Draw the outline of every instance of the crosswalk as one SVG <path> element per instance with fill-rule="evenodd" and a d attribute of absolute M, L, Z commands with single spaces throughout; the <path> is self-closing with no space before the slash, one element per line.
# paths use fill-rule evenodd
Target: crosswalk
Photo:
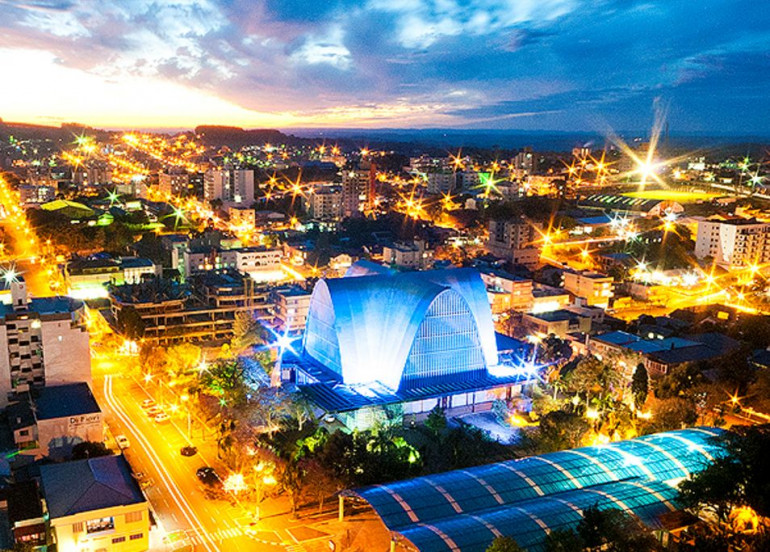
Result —
<path fill-rule="evenodd" d="M 279 550 L 290 550 L 286 546 L 281 543 L 261 539 L 254 535 L 248 535 L 246 531 L 240 527 L 231 527 L 221 529 L 215 532 L 206 534 L 208 539 L 217 543 L 230 539 L 244 536 L 248 536 L 253 540 L 262 544 L 272 546 Z M 194 546 L 202 545 L 205 539 L 201 532 L 196 530 L 186 530 L 187 541 Z M 292 552 L 297 552 L 302 550 L 300 547 Z"/>

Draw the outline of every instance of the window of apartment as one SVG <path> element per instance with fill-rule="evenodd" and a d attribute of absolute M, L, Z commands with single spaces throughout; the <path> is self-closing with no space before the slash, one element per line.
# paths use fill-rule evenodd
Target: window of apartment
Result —
<path fill-rule="evenodd" d="M 137 533 L 139 534 L 134 534 L 130 536 L 130 540 L 138 540 L 143 538 L 143 533 Z"/>
<path fill-rule="evenodd" d="M 112 539 L 112 544 L 116 544 L 121 543 L 126 541 L 126 537 L 124 536 L 119 536 L 121 537 L 116 537 Z"/>
<path fill-rule="evenodd" d="M 114 521 L 113 517 L 105 517 L 92 520 L 85 522 L 86 533 L 90 534 L 114 529 Z"/>
<path fill-rule="evenodd" d="M 138 511 L 136 512 L 130 512 L 126 514 L 125 515 L 125 522 L 128 523 L 132 523 L 141 521 L 143 517 L 143 513 L 142 511 Z"/>

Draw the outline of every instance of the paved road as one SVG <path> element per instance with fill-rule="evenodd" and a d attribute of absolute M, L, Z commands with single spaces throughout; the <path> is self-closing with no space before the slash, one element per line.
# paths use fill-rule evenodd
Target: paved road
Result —
<path fill-rule="evenodd" d="M 140 406 L 141 399 L 148 397 L 142 388 L 132 379 L 116 375 L 94 375 L 94 389 L 98 400 L 104 411 L 112 434 L 125 434 L 131 442 L 126 456 L 136 472 L 142 472 L 150 483 L 147 493 L 164 533 L 180 539 L 175 545 L 166 545 L 167 550 L 188 544 L 195 550 L 213 552 L 219 550 L 285 550 L 279 539 L 274 533 L 257 534 L 263 538 L 248 537 L 244 531 L 252 521 L 242 506 L 224 501 L 208 499 L 204 495 L 204 488 L 195 475 L 196 468 L 210 464 L 202 454 L 187 458 L 181 455 L 180 450 L 187 442 L 182 428 L 172 422 L 158 424 L 149 418 Z"/>

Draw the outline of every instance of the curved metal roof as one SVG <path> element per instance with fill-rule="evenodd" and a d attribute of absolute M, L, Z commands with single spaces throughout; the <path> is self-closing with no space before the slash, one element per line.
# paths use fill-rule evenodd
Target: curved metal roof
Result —
<path fill-rule="evenodd" d="M 595 504 L 602 508 L 614 507 L 631 513 L 649 525 L 655 526 L 660 515 L 676 509 L 677 492 L 674 483 L 704 468 L 721 450 L 710 440 L 722 432 L 714 428 L 693 428 L 684 430 L 660 433 L 604 445 L 574 449 L 359 489 L 354 492 L 369 502 L 389 529 L 404 536 L 422 551 L 484 551 L 496 536 L 509 535 L 528 550 L 540 550 L 548 531 L 574 527 L 580 520 L 582 510 Z"/>
<path fill-rule="evenodd" d="M 419 327 L 432 303 L 443 293 L 457 293 L 468 307 L 477 328 L 486 366 L 497 365 L 497 349 L 491 312 L 484 285 L 478 272 L 472 269 L 453 269 L 393 274 L 365 275 L 318 281 L 313 291 L 304 340 L 304 350 L 312 357 L 340 373 L 345 384 L 357 384 L 378 381 L 393 389 L 398 389 L 405 363 Z M 332 328 L 331 336 L 317 327 L 319 320 Z"/>

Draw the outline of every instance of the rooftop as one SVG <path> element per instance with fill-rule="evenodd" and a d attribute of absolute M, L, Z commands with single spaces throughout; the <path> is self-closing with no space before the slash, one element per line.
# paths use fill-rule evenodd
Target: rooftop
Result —
<path fill-rule="evenodd" d="M 43 387 L 36 391 L 33 398 L 36 409 L 36 416 L 38 420 L 53 419 L 101 412 L 101 411 L 88 384 L 84 382 L 69 384 Z"/>
<path fill-rule="evenodd" d="M 122 455 L 106 456 L 57 464 L 41 465 L 40 472 L 43 492 L 51 519 L 55 519 L 86 512 L 127 505 L 145 503 L 145 498 L 137 483 L 133 477 L 128 463 Z"/>
<path fill-rule="evenodd" d="M 63 314 L 69 314 L 83 307 L 83 302 L 79 300 L 64 296 L 58 296 L 54 297 L 42 297 L 32 298 L 27 305 L 27 311 L 42 315 Z M 0 318 L 2 318 L 15 313 L 12 305 L 4 304 L 0 304 Z"/>
<path fill-rule="evenodd" d="M 712 438 L 722 434 L 720 429 L 703 427 L 654 434 L 629 440 L 513 460 L 353 490 L 374 508 L 389 530 L 398 533 L 421 550 L 442 551 L 484 552 L 496 536 L 512 536 L 521 547 L 534 552 L 543 550 L 546 535 L 553 530 L 574 528 L 579 523 L 584 509 L 596 505 L 600 508 L 619 508 L 636 516 L 647 525 L 656 528 L 662 527 L 662 517 L 678 510 L 676 482 L 702 469 L 722 452 Z"/>

